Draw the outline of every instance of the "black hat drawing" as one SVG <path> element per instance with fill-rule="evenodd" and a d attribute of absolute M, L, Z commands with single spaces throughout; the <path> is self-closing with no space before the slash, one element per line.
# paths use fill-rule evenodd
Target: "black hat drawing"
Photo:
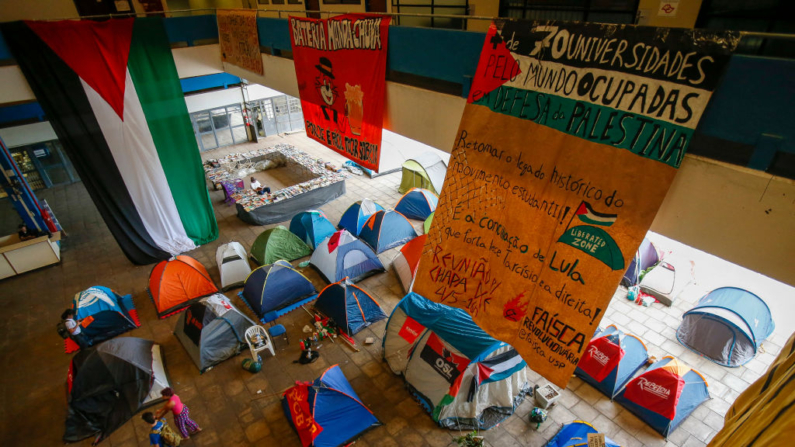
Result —
<path fill-rule="evenodd" d="M 322 56 L 319 60 L 319 64 L 315 66 L 318 70 L 332 79 L 336 79 L 332 72 L 332 64 L 330 60 Z"/>

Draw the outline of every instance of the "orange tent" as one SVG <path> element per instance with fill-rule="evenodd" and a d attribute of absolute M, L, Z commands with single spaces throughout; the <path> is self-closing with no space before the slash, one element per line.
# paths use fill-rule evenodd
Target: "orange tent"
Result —
<path fill-rule="evenodd" d="M 200 262 L 189 256 L 179 255 L 174 258 L 158 263 L 151 272 L 148 291 L 158 313 L 158 317 L 162 319 L 185 310 L 192 302 L 208 295 L 218 292 L 217 288 L 204 267 Z"/>
<path fill-rule="evenodd" d="M 406 293 L 410 292 L 426 240 L 427 235 L 420 235 L 403 246 L 393 262 L 393 265 Z"/>

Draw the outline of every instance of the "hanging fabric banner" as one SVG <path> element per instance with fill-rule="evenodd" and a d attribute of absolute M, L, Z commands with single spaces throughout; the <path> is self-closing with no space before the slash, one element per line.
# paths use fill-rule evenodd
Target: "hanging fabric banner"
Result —
<path fill-rule="evenodd" d="M 558 386 L 565 387 L 605 311 L 631 258 L 648 230 L 684 156 L 696 126 L 739 39 L 738 34 L 679 29 L 559 22 L 498 21 L 489 28 L 452 153 L 447 174 L 414 285 L 414 291 L 431 300 L 466 309 L 477 323 L 491 335 L 513 345 L 532 368 Z"/>
<path fill-rule="evenodd" d="M 201 159 L 162 18 L 129 18 L 104 21 L 40 21 L 3 23 L 0 27 L 7 43 L 93 201 L 123 252 L 134 264 L 149 264 L 194 249 L 217 238 L 218 228 L 207 188 Z"/>
<path fill-rule="evenodd" d="M 264 71 L 258 36 L 257 19 L 257 10 L 249 10 L 219 9 L 216 13 L 217 17 L 220 47 L 223 61 L 260 75 L 264 75 Z"/>
<path fill-rule="evenodd" d="M 305 122 L 307 135 L 355 162 L 365 168 L 378 172 L 380 156 L 385 95 L 385 82 L 388 34 L 390 17 L 362 14 L 346 14 L 323 20 L 290 17 L 290 30 L 294 61 Z"/>

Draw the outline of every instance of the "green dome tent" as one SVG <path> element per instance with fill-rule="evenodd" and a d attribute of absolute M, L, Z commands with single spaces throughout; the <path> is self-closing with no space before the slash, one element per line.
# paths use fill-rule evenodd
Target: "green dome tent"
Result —
<path fill-rule="evenodd" d="M 447 169 L 447 165 L 436 153 L 430 152 L 426 152 L 416 157 L 409 159 L 402 164 L 402 177 L 399 192 L 404 194 L 413 188 L 420 188 L 429 190 L 438 196 L 442 188 Z"/>
<path fill-rule="evenodd" d="M 271 264 L 280 259 L 291 261 L 310 255 L 313 250 L 297 236 L 291 232 L 284 226 L 278 226 L 261 233 L 253 243 L 250 253 L 251 258 L 261 265 Z"/>
<path fill-rule="evenodd" d="M 424 230 L 424 234 L 428 234 L 434 217 L 435 212 L 432 212 L 429 216 L 425 221 L 423 225 Z"/>

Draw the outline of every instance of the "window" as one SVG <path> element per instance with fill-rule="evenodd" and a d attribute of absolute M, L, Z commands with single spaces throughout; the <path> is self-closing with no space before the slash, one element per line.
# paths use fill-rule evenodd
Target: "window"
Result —
<path fill-rule="evenodd" d="M 198 145 L 201 151 L 242 143 L 248 141 L 241 105 L 231 105 L 206 111 L 196 112 L 190 115 Z"/>
<path fill-rule="evenodd" d="M 634 23 L 638 7 L 638 0 L 501 0 L 500 17 L 532 19 L 537 20 L 553 20 L 584 21 L 605 23 L 628 24 Z"/>
<path fill-rule="evenodd" d="M 468 0 L 392 0 L 393 12 L 400 13 L 454 15 L 464 16 L 468 14 L 469 6 Z M 466 29 L 466 19 L 460 18 L 428 17 L 406 17 L 396 16 L 393 20 L 398 25 L 402 26 L 425 27 L 456 29 Z"/>

